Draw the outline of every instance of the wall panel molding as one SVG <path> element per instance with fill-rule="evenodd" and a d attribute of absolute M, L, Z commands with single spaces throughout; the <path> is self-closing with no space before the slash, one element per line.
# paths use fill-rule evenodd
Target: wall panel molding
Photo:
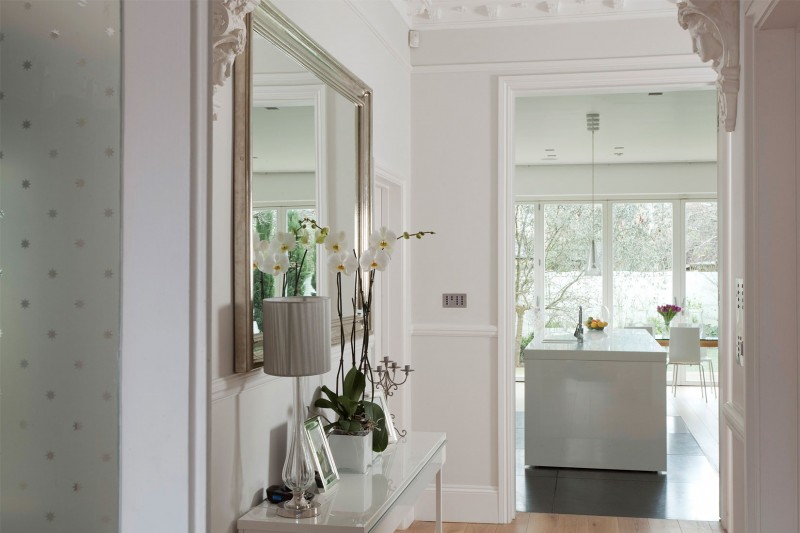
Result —
<path fill-rule="evenodd" d="M 527 74 L 564 73 L 610 71 L 647 70 L 658 69 L 695 69 L 711 82 L 715 79 L 714 72 L 705 65 L 698 65 L 697 57 L 693 54 L 669 55 L 653 57 L 627 57 L 600 59 L 551 60 L 535 61 L 501 62 L 485 62 L 450 64 L 417 65 L 413 67 L 412 74 L 470 73 L 485 72 L 508 74 L 521 73 Z"/>
<path fill-rule="evenodd" d="M 452 337 L 472 337 L 497 338 L 497 327 L 489 325 L 473 325 L 439 324 L 430 323 L 432 324 L 413 324 L 411 327 L 411 336 Z"/>
<path fill-rule="evenodd" d="M 731 401 L 726 401 L 722 407 L 722 413 L 725 424 L 731 429 L 733 434 L 743 442 L 745 439 L 745 423 L 744 412 L 742 408 Z"/>

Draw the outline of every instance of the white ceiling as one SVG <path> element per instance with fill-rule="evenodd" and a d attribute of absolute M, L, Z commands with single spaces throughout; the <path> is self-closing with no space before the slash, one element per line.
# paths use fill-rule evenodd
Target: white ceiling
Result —
<path fill-rule="evenodd" d="M 586 126 L 586 113 L 600 113 L 600 128 L 595 134 L 595 162 L 601 164 L 716 161 L 717 152 L 717 111 L 715 90 L 664 92 L 659 97 L 641 93 L 529 97 L 516 99 L 515 134 L 515 157 L 517 165 L 590 164 L 592 136 Z"/>
<path fill-rule="evenodd" d="M 461 27 L 478 27 L 517 24 L 560 22 L 591 17 L 595 20 L 599 18 L 636 18 L 658 16 L 677 16 L 676 0 L 391 0 L 396 8 L 406 19 L 410 26 L 416 29 L 441 29 Z"/>

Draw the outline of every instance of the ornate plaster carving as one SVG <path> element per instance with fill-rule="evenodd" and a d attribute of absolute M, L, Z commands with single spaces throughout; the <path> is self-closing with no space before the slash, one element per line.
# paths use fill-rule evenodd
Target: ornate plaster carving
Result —
<path fill-rule="evenodd" d="M 727 133 L 735 130 L 740 67 L 739 62 L 739 2 L 732 0 L 686 0 L 678 3 L 678 21 L 682 28 L 688 30 L 692 39 L 694 52 L 705 62 L 712 61 L 711 66 L 718 73 L 717 82 L 720 121 Z"/>
<path fill-rule="evenodd" d="M 234 62 L 237 55 L 244 51 L 247 40 L 247 30 L 245 22 L 246 15 L 254 10 L 258 5 L 260 0 L 214 0 L 213 7 L 212 49 L 213 53 L 212 79 L 214 94 L 214 119 L 216 120 L 219 105 L 217 101 L 217 88 L 222 86 L 231 75 Z"/>

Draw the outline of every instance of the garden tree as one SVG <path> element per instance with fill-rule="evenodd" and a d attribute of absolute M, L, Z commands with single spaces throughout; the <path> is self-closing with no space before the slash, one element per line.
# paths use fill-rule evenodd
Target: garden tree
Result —
<path fill-rule="evenodd" d="M 672 302 L 673 204 L 661 202 L 619 203 L 614 202 L 612 217 L 615 323 L 622 324 L 641 322 L 649 319 L 659 333 L 664 321 L 653 311 L 657 305 Z M 564 203 L 560 204 L 541 204 L 544 211 L 544 309 L 547 316 L 546 327 L 572 328 L 576 323 L 578 306 L 582 304 L 587 316 L 602 304 L 602 278 L 583 275 L 593 234 L 600 252 L 602 245 L 602 205 L 595 205 L 594 234 L 591 230 L 593 220 L 591 203 Z M 518 359 L 527 339 L 525 313 L 530 313 L 535 303 L 534 282 L 536 265 L 534 257 L 534 216 L 537 204 L 518 204 L 515 208 L 515 243 L 516 263 L 515 282 L 516 340 Z M 686 249 L 687 275 L 705 276 L 711 288 L 717 284 L 717 208 L 715 202 L 686 202 Z M 715 321 L 715 312 L 704 318 Z M 691 308 L 694 304 L 690 297 L 686 304 Z M 715 332 L 716 324 L 712 322 L 710 332 Z"/>
<path fill-rule="evenodd" d="M 266 274 L 255 268 L 253 270 L 253 319 L 258 326 L 259 331 L 263 331 L 263 322 L 262 307 L 263 299 L 270 298 L 275 296 L 275 279 L 271 274 Z M 261 240 L 270 240 L 275 233 L 277 212 L 274 210 L 257 211 L 253 215 L 253 226 Z"/>
<path fill-rule="evenodd" d="M 592 238 L 595 238 L 598 254 L 602 252 L 602 205 L 595 205 L 593 217 L 591 204 L 568 203 L 570 204 L 548 204 L 544 205 L 545 215 L 545 257 L 545 310 L 547 314 L 547 327 L 573 327 L 577 321 L 578 306 L 583 306 L 585 310 L 600 308 L 602 301 L 601 278 L 584 276 Z M 601 254 L 597 260 L 602 261 Z"/>
<path fill-rule="evenodd" d="M 570 327 L 576 324 L 578 306 L 590 307 L 599 305 L 595 287 L 599 278 L 585 278 L 583 274 L 592 237 L 592 213 L 590 204 L 545 204 L 545 309 L 548 319 L 546 327 Z M 524 334 L 525 314 L 533 308 L 535 302 L 534 287 L 535 272 L 534 245 L 535 241 L 534 220 L 537 204 L 516 204 L 515 209 L 515 237 L 516 269 L 515 275 L 516 349 L 518 365 L 522 362 L 522 351 L 533 336 Z M 601 208 L 598 204 L 594 218 L 596 242 L 600 245 L 601 226 L 602 222 Z"/>
<path fill-rule="evenodd" d="M 686 237 L 685 241 L 687 286 L 685 307 L 689 310 L 689 318 L 693 321 L 702 319 L 704 336 L 718 336 L 718 297 L 718 215 L 716 202 L 686 202 Z M 696 310 L 703 312 L 695 314 Z"/>
<path fill-rule="evenodd" d="M 637 322 L 636 317 L 649 316 L 651 325 L 660 333 L 665 326 L 662 319 L 650 311 L 660 304 L 672 303 L 673 236 L 672 203 L 618 203 L 614 205 L 612 218 L 614 286 L 614 318 L 619 325 Z"/>
<path fill-rule="evenodd" d="M 316 293 L 316 267 L 317 247 L 314 240 L 306 253 L 306 248 L 299 245 L 289 253 L 290 268 L 287 275 L 288 279 L 286 296 L 309 296 Z M 297 235 L 301 228 L 301 222 L 303 218 L 316 216 L 312 210 L 289 210 L 288 215 L 288 232 Z"/>
<path fill-rule="evenodd" d="M 307 296 L 316 293 L 316 268 L 317 246 L 310 247 L 304 259 L 305 248 L 298 246 L 288 254 L 290 265 L 287 275 L 285 296 Z M 270 274 L 266 274 L 255 268 L 253 268 L 253 315 L 259 330 L 263 330 L 262 325 L 262 303 L 263 299 L 282 295 L 282 277 L 277 279 Z M 278 211 L 274 209 L 255 212 L 253 216 L 253 226 L 261 240 L 271 240 L 278 229 L 277 216 Z M 301 226 L 301 219 L 314 216 L 314 211 L 309 209 L 289 209 L 287 213 L 287 231 L 296 234 Z"/>
<path fill-rule="evenodd" d="M 702 272 L 717 272 L 718 250 L 718 221 L 717 206 L 715 202 L 688 202 L 686 206 L 686 258 L 687 270 Z M 714 276 L 715 283 L 717 278 Z"/>
<path fill-rule="evenodd" d="M 515 340 L 515 352 L 517 356 L 517 366 L 521 366 L 523 357 L 522 352 L 533 337 L 531 333 L 523 342 L 524 315 L 533 308 L 534 298 L 533 288 L 534 284 L 535 264 L 534 254 L 535 238 L 534 227 L 536 204 L 516 204 L 515 209 L 515 231 L 514 235 L 515 243 L 515 307 L 516 317 Z"/>

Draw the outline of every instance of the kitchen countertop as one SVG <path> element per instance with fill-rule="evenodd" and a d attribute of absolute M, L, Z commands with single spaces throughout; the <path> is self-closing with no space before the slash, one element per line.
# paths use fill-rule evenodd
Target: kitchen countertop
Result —
<path fill-rule="evenodd" d="M 619 361 L 647 362 L 662 361 L 666 363 L 667 352 L 647 331 L 638 329 L 608 329 L 602 332 L 585 331 L 583 344 L 579 343 L 573 337 L 571 332 L 566 332 L 562 330 L 552 331 L 547 331 L 544 336 L 534 340 L 525 351 L 525 360 L 544 360 L 555 359 Z"/>

